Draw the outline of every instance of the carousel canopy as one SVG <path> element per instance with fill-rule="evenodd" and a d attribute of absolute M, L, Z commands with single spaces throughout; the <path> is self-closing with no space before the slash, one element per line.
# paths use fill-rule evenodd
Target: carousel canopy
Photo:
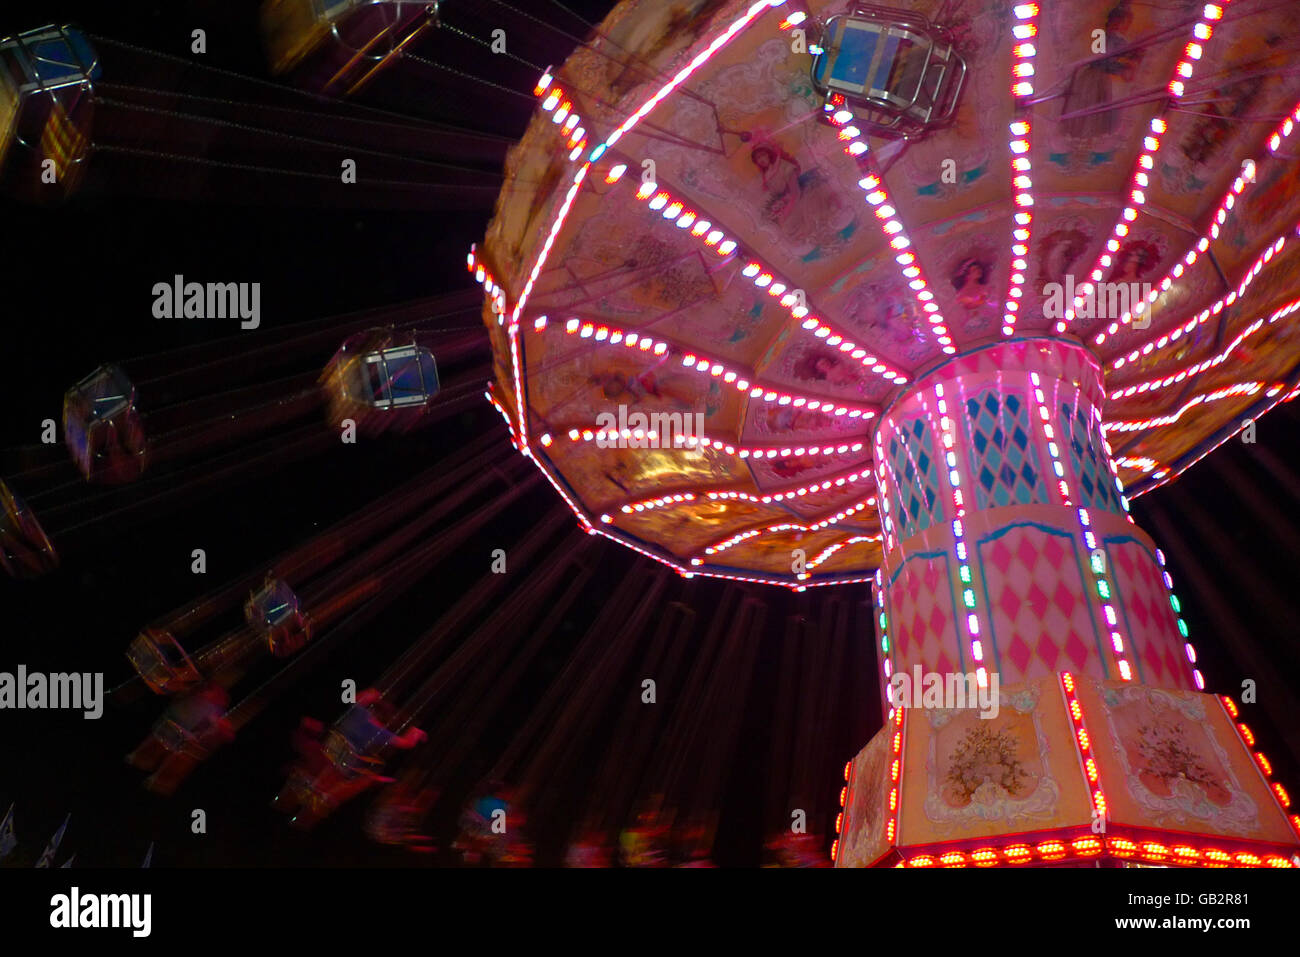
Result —
<path fill-rule="evenodd" d="M 506 182 L 484 242 L 469 255 L 469 268 L 489 292 L 483 313 L 497 354 L 493 394 L 513 433 L 585 525 L 683 570 L 804 586 L 864 579 L 881 561 L 872 432 L 882 413 L 921 375 L 956 356 L 998 340 L 1061 338 L 1086 345 L 1105 376 L 1104 430 L 1130 497 L 1162 484 L 1297 390 L 1300 362 L 1294 319 L 1300 165 L 1293 160 L 1300 80 L 1292 70 L 1300 8 L 1255 0 L 1155 5 L 1099 0 L 1063 4 L 797 3 L 708 0 L 666 3 L 626 0 L 566 62 L 538 79 L 538 111 L 507 163 Z M 1009 412 L 972 405 L 960 412 L 994 449 L 992 472 L 1023 468 Z"/>

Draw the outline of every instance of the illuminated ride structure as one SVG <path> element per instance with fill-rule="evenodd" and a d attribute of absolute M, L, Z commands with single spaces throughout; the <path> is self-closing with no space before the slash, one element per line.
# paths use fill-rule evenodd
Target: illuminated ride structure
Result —
<path fill-rule="evenodd" d="M 586 46 L 537 82 L 538 112 L 511 155 L 495 217 L 467 264 L 488 295 L 483 312 L 496 356 L 492 395 L 520 451 L 534 462 L 590 533 L 609 537 L 680 573 L 804 588 L 870 584 L 875 602 L 884 728 L 847 767 L 834 857 L 838 866 L 1148 865 L 1293 867 L 1300 859 L 1300 821 L 1231 699 L 1207 693 L 1161 550 L 1128 516 L 1128 499 L 1169 481 L 1300 388 L 1300 343 L 1295 326 L 1300 168 L 1293 158 L 1300 80 L 1291 69 L 1297 11 L 1261 3 L 1147 6 L 1103 0 L 1064 4 L 966 5 L 956 17 L 921 1 L 896 10 L 858 4 L 733 0 L 685 6 L 627 0 L 613 11 Z M 889 707 L 892 676 L 962 675 L 997 699 L 996 717 L 910 696 Z M 1076 40 L 1105 23 L 1108 52 L 1091 56 Z"/>
<path fill-rule="evenodd" d="M 1300 389 L 1300 349 L 1293 322 L 1300 170 L 1293 157 L 1300 79 L 1290 70 L 1298 13 L 1263 0 L 1155 7 L 1121 0 L 957 6 L 721 0 L 625 0 L 564 64 L 537 81 L 538 112 L 508 160 L 496 215 L 467 267 L 488 293 L 483 313 L 495 361 L 490 394 L 512 438 L 591 533 L 613 539 L 680 573 L 803 589 L 871 584 L 886 725 L 847 767 L 834 853 L 837 866 L 1149 865 L 1289 867 L 1296 863 L 1300 822 L 1232 700 L 1208 695 L 1162 553 L 1128 515 L 1128 500 L 1170 480 Z M 331 430 L 314 421 L 289 434 L 294 455 L 333 443 L 345 422 L 365 436 L 411 428 L 453 412 L 464 382 L 443 380 L 455 352 L 387 316 L 318 330 L 337 351 L 327 365 L 239 393 L 241 414 L 229 415 L 230 396 L 155 408 L 149 379 L 128 366 L 102 366 L 67 392 L 63 435 L 82 479 L 111 487 L 91 505 L 152 510 L 167 467 L 214 449 L 254 462 L 238 440 L 326 408 Z M 404 549 L 488 487 L 470 454 L 441 474 L 416 477 L 387 508 L 353 518 L 143 630 L 128 653 L 144 687 L 166 695 L 245 680 L 265 658 L 316 661 L 501 505 L 484 506 L 407 555 Z M 88 37 L 70 27 L 49 27 L 0 41 L 0 168 L 6 188 L 39 199 L 67 197 L 91 151 L 114 151 L 91 122 L 103 73 Z M 262 23 L 273 70 L 330 97 L 356 92 L 439 22 L 437 3 L 267 0 Z M 0 482 L 0 566 L 17 578 L 52 572 L 85 503 L 32 504 Z M 892 679 L 958 674 L 997 699 L 996 717 L 911 697 L 890 708 Z M 405 658 L 378 685 L 390 698 L 420 688 L 398 720 L 414 723 L 432 699 Z M 231 710 L 231 727 L 242 728 L 289 675 L 288 665 Z M 282 341 L 227 358 L 195 385 L 219 385 L 231 365 L 291 352 Z M 421 183 L 440 197 L 483 187 L 473 170 L 455 170 L 455 182 Z M 99 106 L 156 113 L 147 103 L 103 98 Z M 1075 48 L 1104 23 L 1105 52 Z M 243 602 L 242 620 L 223 632 L 217 618 Z M 426 665 L 436 635 L 409 654 Z M 229 420 L 217 431 L 195 409 Z M 638 621 L 656 598 L 638 594 Z"/>

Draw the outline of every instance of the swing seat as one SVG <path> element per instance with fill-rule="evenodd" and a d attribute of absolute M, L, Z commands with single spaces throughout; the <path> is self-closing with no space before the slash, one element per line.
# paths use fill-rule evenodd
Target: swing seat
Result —
<path fill-rule="evenodd" d="M 50 25 L 0 40 L 0 164 L 19 194 L 31 198 L 65 198 L 76 186 L 89 149 L 94 97 L 94 82 L 103 74 L 97 54 L 83 33 L 71 27 Z M 53 173 L 53 183 L 42 178 Z"/>
<path fill-rule="evenodd" d="M 300 651 L 311 638 L 311 621 L 301 609 L 298 596 L 285 581 L 277 579 L 268 579 L 260 589 L 253 592 L 244 607 L 245 620 L 250 627 L 267 639 L 272 654 L 278 657 L 288 657 Z"/>
<path fill-rule="evenodd" d="M 350 780 L 362 775 L 377 777 L 383 769 L 383 763 L 381 759 L 364 751 L 364 745 L 360 746 L 336 728 L 327 733 L 323 748 L 324 755 L 343 778 Z"/>
<path fill-rule="evenodd" d="M 65 442 L 77 467 L 90 483 L 119 484 L 134 481 L 145 469 L 146 436 L 137 404 L 135 388 L 119 367 L 108 365 L 99 368 L 71 388 L 65 395 L 63 411 Z"/>
<path fill-rule="evenodd" d="M 328 391 L 331 421 L 337 426 L 351 418 L 365 435 L 376 435 L 393 428 L 403 431 L 417 424 L 429 410 L 440 389 L 437 365 L 433 352 L 412 333 L 379 329 L 347 339 L 326 368 L 324 377 Z"/>
<path fill-rule="evenodd" d="M 160 628 L 146 628 L 132 642 L 126 654 L 137 672 L 151 690 L 158 694 L 172 695 L 192 689 L 201 682 L 201 675 L 189 656 L 171 633 Z"/>
<path fill-rule="evenodd" d="M 811 68 L 812 83 L 825 97 L 824 110 L 828 113 L 844 109 L 854 114 L 855 123 L 882 137 L 912 139 L 952 121 L 968 69 L 945 31 L 916 12 L 856 3 L 847 14 L 828 19 Z"/>
<path fill-rule="evenodd" d="M 4 482 L 0 479 L 0 566 L 13 578 L 26 580 L 37 578 L 54 570 L 59 564 L 59 559 L 52 543 L 32 511 Z"/>

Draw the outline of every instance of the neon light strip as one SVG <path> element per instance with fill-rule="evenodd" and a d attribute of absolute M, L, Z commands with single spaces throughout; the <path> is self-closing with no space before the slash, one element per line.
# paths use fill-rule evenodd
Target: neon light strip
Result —
<path fill-rule="evenodd" d="M 828 490 L 833 487 L 841 487 L 872 479 L 871 470 L 867 468 L 849 474 L 772 494 L 757 495 L 746 492 L 731 490 L 720 490 L 685 493 L 695 498 L 708 498 L 714 500 L 733 500 L 764 504 L 781 502 Z M 625 513 L 638 512 L 684 501 L 677 496 L 666 496 L 659 499 L 650 499 L 624 505 L 620 509 Z"/>
<path fill-rule="evenodd" d="M 590 168 L 590 161 L 578 169 L 572 185 L 568 191 L 536 262 L 531 270 L 523 291 L 514 309 L 512 317 L 514 323 L 518 322 L 528 298 L 547 259 L 550 251 L 572 207 L 573 203 Z"/>
<path fill-rule="evenodd" d="M 889 819 L 886 826 L 886 843 L 892 846 L 898 837 L 901 800 L 900 793 L 903 752 L 904 708 L 891 709 L 890 717 L 896 728 L 891 741 L 891 749 L 893 757 L 890 770 L 891 788 L 889 799 Z"/>
<path fill-rule="evenodd" d="M 722 380 L 751 398 L 783 406 L 789 405 L 836 416 L 867 420 L 876 417 L 878 410 L 872 406 L 839 404 L 839 400 L 801 396 L 752 382 L 744 377 L 748 370 L 734 370 L 721 362 L 686 351 L 681 347 L 662 339 L 656 339 L 611 327 L 571 318 L 566 321 L 564 332 L 609 345 L 621 345 L 662 356 L 670 354 L 682 356 L 682 366 Z"/>
<path fill-rule="evenodd" d="M 592 523 L 583 511 L 565 491 L 563 487 L 554 477 L 547 466 L 540 458 L 534 457 L 533 461 L 575 515 L 583 529 L 590 534 L 600 535 L 677 572 L 684 578 L 705 577 L 746 583 L 783 586 L 796 591 L 804 591 L 809 587 L 864 583 L 872 580 L 871 575 L 865 575 L 806 582 L 782 580 L 778 578 L 763 578 L 708 570 L 688 569 L 666 558 L 621 537 L 610 533 Z"/>
<path fill-rule="evenodd" d="M 1074 858 L 1095 858 L 1103 855 L 1119 859 L 1140 858 L 1156 864 L 1170 863 L 1210 867 L 1265 867 L 1287 869 L 1296 867 L 1290 860 L 1275 854 L 1262 856 L 1246 851 L 1230 852 L 1207 846 L 1196 847 L 1189 844 L 1166 845 L 1156 841 L 1137 841 L 1126 838 L 1103 838 L 1093 835 L 1085 835 L 1071 840 L 1048 840 L 1035 845 L 1024 842 L 981 848 L 971 851 L 954 850 L 941 853 L 935 851 L 908 859 L 897 866 L 913 868 L 1015 865 L 1029 864 L 1035 860 L 1048 863 Z"/>
<path fill-rule="evenodd" d="M 1112 238 L 1107 242 L 1106 252 L 1101 255 L 1090 274 L 1090 281 L 1077 288 L 1076 298 L 1056 327 L 1058 333 L 1063 332 L 1068 322 L 1074 318 L 1074 311 L 1087 295 L 1093 291 L 1093 283 L 1100 281 L 1104 270 L 1112 264 L 1112 254 L 1119 250 L 1119 240 L 1128 235 L 1129 224 L 1136 220 L 1138 208 L 1146 204 L 1145 191 L 1149 184 L 1148 171 L 1154 168 L 1154 158 L 1163 144 L 1160 138 L 1167 130 L 1168 125 L 1164 117 L 1172 105 L 1173 100 L 1167 100 L 1162 107 L 1159 115 L 1151 121 L 1150 132 L 1143 140 L 1144 152 L 1140 155 L 1131 180 L 1128 202 L 1115 225 Z M 1207 4 L 1200 19 L 1193 28 L 1192 36 L 1168 86 L 1169 94 L 1175 99 L 1183 97 L 1186 82 L 1193 74 L 1194 64 L 1202 55 L 1204 43 L 1208 42 L 1213 33 L 1212 23 L 1222 18 L 1223 10 L 1221 5 Z"/>
<path fill-rule="evenodd" d="M 752 5 L 744 15 L 732 23 L 725 32 L 716 38 L 662 88 L 623 123 L 591 154 L 590 161 L 598 159 L 605 149 L 614 145 L 657 105 L 753 20 L 767 9 L 784 5 L 787 0 L 761 0 Z"/>
<path fill-rule="evenodd" d="M 1124 485 L 1119 475 L 1113 452 L 1106 435 L 1103 419 L 1099 408 L 1093 405 L 1092 412 L 1095 423 L 1099 428 L 1105 455 L 1105 460 L 1109 468 L 1116 491 L 1123 510 L 1131 523 L 1135 524 L 1130 514 L 1130 506 Z"/>
<path fill-rule="evenodd" d="M 1104 823 L 1108 818 L 1108 808 L 1096 762 L 1092 755 L 1090 738 L 1087 729 L 1082 706 L 1075 693 L 1075 681 L 1070 673 L 1062 672 L 1060 676 L 1061 685 L 1066 698 L 1066 706 L 1073 723 L 1076 750 L 1091 788 L 1094 813 Z"/>
<path fill-rule="evenodd" d="M 1175 279 L 1181 278 L 1187 268 L 1195 263 L 1199 254 L 1206 251 L 1211 241 L 1218 238 L 1222 227 L 1236 205 L 1236 199 L 1243 191 L 1248 182 L 1253 182 L 1257 165 L 1256 159 L 1249 159 L 1243 162 L 1241 174 L 1235 180 L 1212 218 L 1211 226 L 1201 238 L 1159 283 L 1159 293 L 1153 289 L 1145 302 L 1141 302 L 1130 311 L 1124 313 L 1120 320 L 1109 325 L 1106 330 L 1095 335 L 1094 344 L 1101 345 L 1123 325 L 1129 324 L 1134 313 L 1141 313 L 1146 310 L 1148 302 L 1153 305 L 1160 293 L 1167 292 Z M 1289 137 L 1296 127 L 1296 121 L 1300 119 L 1300 102 L 1294 110 L 1273 132 L 1268 139 L 1268 150 L 1273 153 L 1277 152 L 1283 140 Z"/>
<path fill-rule="evenodd" d="M 490 273 L 477 259 L 477 244 L 473 244 L 467 258 L 468 269 L 474 277 L 477 282 L 484 286 L 485 292 L 491 299 L 493 306 L 493 311 L 497 317 L 498 326 L 504 323 L 504 314 L 506 310 L 506 301 L 504 289 L 498 284 Z"/>
<path fill-rule="evenodd" d="M 1025 100 L 1034 93 L 1034 63 L 1036 48 L 1033 40 L 1037 33 L 1038 3 L 1027 3 L 1014 6 L 1013 13 L 1018 22 L 1013 27 L 1013 59 L 1011 92 L 1015 100 L 1016 119 L 1010 124 L 1011 173 L 1015 207 L 1011 267 L 1002 331 L 1004 336 L 1012 336 L 1028 270 L 1027 255 L 1031 235 L 1033 198 L 1032 181 L 1030 105 Z"/>
<path fill-rule="evenodd" d="M 1185 643 L 1184 648 L 1187 659 L 1190 664 L 1194 681 L 1199 690 L 1204 690 L 1205 682 L 1202 674 L 1195 666 L 1197 659 L 1196 651 L 1189 639 L 1187 625 L 1181 616 L 1182 612 L 1181 603 L 1173 589 L 1172 578 L 1168 571 L 1164 554 L 1160 549 L 1156 549 L 1156 554 L 1161 570 L 1163 581 L 1167 589 L 1171 608 L 1175 614 L 1177 627 Z"/>
<path fill-rule="evenodd" d="M 747 264 L 740 273 L 756 287 L 775 299 L 797 320 L 802 320 L 801 328 L 860 362 L 863 367 L 893 383 L 900 385 L 908 383 L 908 377 L 815 316 L 811 316 L 803 296 L 788 282 L 782 280 L 756 256 L 746 251 Z M 737 242 L 709 221 L 699 219 L 697 213 L 680 200 L 654 183 L 642 183 L 634 195 L 664 219 L 673 221 L 678 228 L 685 229 L 721 255 L 728 255 L 737 248 Z"/>
<path fill-rule="evenodd" d="M 914 253 L 909 250 L 912 244 L 900 219 L 879 173 L 872 171 L 857 183 L 865 191 L 867 202 L 872 206 L 890 246 L 897 254 L 896 259 L 919 304 L 926 314 L 943 352 L 949 355 L 956 353 L 946 322 L 936 303 Z M 856 159 L 860 168 L 867 168 L 870 162 L 867 143 L 858 127 L 846 126 L 838 134 L 840 139 L 849 141 L 844 150 Z M 831 122 L 841 127 L 854 117 L 846 108 L 832 113 Z"/>
<path fill-rule="evenodd" d="M 962 601 L 965 608 L 965 619 L 972 657 L 976 664 L 977 685 L 982 688 L 988 686 L 988 675 L 984 663 L 980 623 L 964 532 L 963 520 L 966 512 L 955 448 L 956 433 L 954 423 L 949 413 L 942 383 L 935 385 L 934 392 L 950 486 L 952 490 L 955 517 L 951 524 L 954 537 Z"/>
<path fill-rule="evenodd" d="M 569 158 L 571 162 L 579 158 L 586 146 L 585 129 L 580 124 L 580 118 L 560 87 L 553 86 L 549 95 L 542 101 L 542 109 L 547 112 L 553 111 L 552 122 L 558 124 L 563 123 L 562 132 L 568 134 L 567 145 L 570 149 Z M 539 80 L 539 84 L 534 91 L 539 97 L 546 89 Z M 551 77 L 548 73 L 542 79 L 549 85 Z"/>
<path fill-rule="evenodd" d="M 892 653 L 888 633 L 888 626 L 889 622 L 883 580 L 883 568 L 878 568 L 874 580 L 874 587 L 875 591 L 881 642 L 881 666 L 886 689 L 892 673 Z"/>
<path fill-rule="evenodd" d="M 675 446 L 681 448 L 713 448 L 741 458 L 757 460 L 809 455 L 819 456 L 842 455 L 859 452 L 865 448 L 864 442 L 843 443 L 836 445 L 803 445 L 784 447 L 737 446 L 723 440 L 702 436 L 674 434 L 673 438 Z M 574 442 L 611 441 L 633 437 L 654 439 L 659 436 L 655 430 L 625 430 L 583 429 L 571 428 L 566 435 Z"/>
<path fill-rule="evenodd" d="M 1183 465 L 1175 472 L 1162 478 L 1159 485 L 1182 474 L 1239 433 L 1252 421 L 1257 421 L 1278 405 L 1300 394 L 1300 386 L 1288 396 L 1285 395 L 1271 403 L 1261 412 L 1250 419 L 1243 420 L 1241 424 L 1224 437 L 1190 461 Z M 1266 394 L 1270 397 L 1281 393 L 1284 387 L 1275 386 L 1270 388 Z M 1158 484 L 1143 489 L 1143 494 L 1159 486 Z"/>
<path fill-rule="evenodd" d="M 699 218 L 697 213 L 686 208 L 686 204 L 675 198 L 665 190 L 661 190 L 656 183 L 643 182 L 634 193 L 635 197 L 647 203 L 648 209 L 658 213 L 662 219 L 671 219 L 678 228 L 687 229 L 705 245 L 721 256 L 728 256 L 736 250 L 738 243 L 721 229 L 713 228 L 712 222 Z M 769 288 L 769 294 L 779 295 Z"/>
<path fill-rule="evenodd" d="M 791 531 L 810 532 L 820 531 L 856 514 L 874 504 L 874 497 L 854 504 L 827 518 L 810 525 L 795 523 L 785 523 L 772 525 L 761 529 L 752 529 L 737 534 L 708 546 L 703 549 L 704 554 L 712 555 L 720 553 L 754 537 Z M 866 541 L 879 540 L 879 535 L 874 538 L 862 536 L 851 541 Z M 850 543 L 846 541 L 832 546 L 831 551 L 841 548 Z M 701 559 L 691 558 L 692 565 L 703 564 Z M 807 567 L 813 567 L 811 561 Z"/>
<path fill-rule="evenodd" d="M 1146 457 L 1134 457 L 1126 456 L 1115 460 L 1116 466 L 1124 468 L 1138 470 L 1148 473 L 1155 472 L 1157 478 L 1167 470 L 1156 460 Z"/>
<path fill-rule="evenodd" d="M 1132 679 L 1131 666 L 1127 660 L 1124 639 L 1119 629 L 1118 617 L 1113 604 L 1113 593 L 1106 575 L 1106 564 L 1104 554 L 1097 556 L 1098 544 L 1090 526 L 1090 517 L 1087 509 L 1079 508 L 1077 512 L 1082 528 L 1084 542 L 1089 552 L 1089 566 L 1093 576 L 1095 590 L 1100 599 L 1103 614 L 1109 628 L 1112 647 L 1117 659 L 1117 666 L 1124 681 Z"/>
<path fill-rule="evenodd" d="M 891 509 L 890 496 L 887 490 L 887 470 L 884 457 L 882 429 L 877 427 L 875 434 L 876 447 L 875 456 L 877 487 L 880 499 L 882 524 L 885 536 L 886 549 L 892 551 L 895 545 L 893 530 L 893 521 L 890 514 Z"/>
<path fill-rule="evenodd" d="M 835 822 L 835 828 L 836 836 L 832 843 L 830 851 L 830 857 L 832 862 L 836 861 L 840 840 L 844 830 L 845 816 L 848 812 L 848 806 L 847 795 L 852 791 L 853 785 L 851 777 L 854 762 L 852 759 L 845 764 L 844 773 L 845 786 L 841 793 L 841 810 L 837 815 Z"/>
<path fill-rule="evenodd" d="M 1180 383 L 1186 379 L 1195 377 L 1223 363 L 1242 343 L 1265 325 L 1270 324 L 1288 316 L 1300 308 L 1300 297 L 1275 310 L 1268 318 L 1261 317 L 1256 319 L 1247 327 L 1225 348 L 1217 355 L 1198 363 L 1185 367 L 1179 371 L 1162 379 L 1149 380 L 1117 390 L 1111 394 L 1110 398 L 1115 399 L 1127 398 L 1140 393 L 1153 392 Z"/>
<path fill-rule="evenodd" d="M 1219 701 L 1234 721 L 1234 728 L 1246 749 L 1253 754 L 1265 784 L 1272 790 L 1274 799 L 1283 815 L 1289 822 L 1296 833 L 1300 837 L 1300 816 L 1288 813 L 1291 803 L 1290 798 L 1285 788 L 1278 782 L 1268 780 L 1272 775 L 1272 765 L 1262 753 L 1254 750 L 1255 739 L 1253 734 L 1245 723 L 1235 721 L 1239 715 L 1236 705 L 1227 695 L 1219 696 Z"/>
<path fill-rule="evenodd" d="M 1083 542 L 1089 554 L 1089 566 L 1094 576 L 1094 587 L 1100 599 L 1103 616 L 1110 631 L 1111 644 L 1115 655 L 1117 667 L 1123 680 L 1128 681 L 1132 679 L 1132 670 L 1125 647 L 1125 641 L 1119 627 L 1118 617 L 1113 602 L 1111 585 L 1106 576 L 1105 555 L 1094 556 L 1099 547 L 1095 536 L 1091 530 L 1090 517 L 1087 509 L 1081 507 L 1077 510 Z M 1129 513 L 1130 506 L 1114 462 L 1112 450 L 1106 440 L 1100 411 L 1094 406 L 1090 406 L 1094 424 L 1102 427 L 1101 434 L 1105 459 L 1110 471 L 1120 503 L 1129 522 L 1134 523 Z M 1076 409 L 1083 400 L 1080 390 L 1076 390 L 1074 402 Z"/>
<path fill-rule="evenodd" d="M 1158 348 L 1163 348 L 1205 323 L 1242 297 L 1258 275 L 1286 245 L 1287 235 L 1282 234 L 1256 259 L 1251 268 L 1247 271 L 1236 289 L 1182 325 L 1165 334 L 1150 337 L 1143 345 L 1112 361 L 1111 368 L 1116 370 L 1144 355 L 1149 355 Z"/>
<path fill-rule="evenodd" d="M 511 444 L 518 451 L 519 445 L 514 425 L 509 414 L 505 408 L 490 391 L 486 391 L 484 396 L 502 416 L 509 431 Z"/>
<path fill-rule="evenodd" d="M 768 8 L 782 5 L 786 0 L 760 0 L 675 76 L 648 100 L 602 143 L 595 148 L 578 172 L 553 224 L 547 239 L 530 273 L 529 278 L 514 310 L 513 319 L 518 321 L 536 280 L 545 264 L 555 239 L 568 216 L 574 199 L 593 162 L 645 117 L 654 107 L 674 90 L 756 17 Z"/>
<path fill-rule="evenodd" d="M 1177 422 L 1186 412 L 1204 403 L 1240 396 L 1252 396 L 1265 388 L 1265 383 L 1257 381 L 1239 383 L 1208 393 L 1197 396 L 1187 402 L 1176 412 L 1170 415 L 1160 416 L 1138 421 L 1112 421 L 1104 423 L 1103 428 L 1108 432 L 1132 432 L 1171 425 Z"/>
<path fill-rule="evenodd" d="M 807 563 L 807 568 L 812 569 L 819 566 L 843 548 L 858 544 L 882 541 L 883 535 L 879 534 L 872 536 L 854 536 L 841 542 L 834 543 L 826 548 L 817 556 Z M 869 500 L 868 504 L 872 504 L 873 500 Z"/>

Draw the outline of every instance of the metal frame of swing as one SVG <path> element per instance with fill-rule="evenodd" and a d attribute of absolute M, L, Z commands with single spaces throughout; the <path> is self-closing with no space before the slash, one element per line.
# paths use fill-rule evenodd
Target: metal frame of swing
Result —
<path fill-rule="evenodd" d="M 94 82 L 103 73 L 98 56 L 82 32 L 69 25 L 52 24 L 0 39 L 0 163 L 4 160 L 9 145 L 14 142 L 51 160 L 60 168 L 60 181 L 70 178 L 69 172 L 84 163 L 89 150 L 88 128 L 94 99 Z M 44 106 L 35 119 L 23 115 L 35 96 Z"/>
<path fill-rule="evenodd" d="M 842 103 L 868 131 L 887 137 L 913 139 L 952 122 L 968 69 L 946 32 L 919 13 L 857 2 L 846 13 L 833 16 L 824 24 L 819 51 L 814 57 L 809 73 L 814 87 L 824 95 L 828 113 Z M 875 34 L 861 82 L 855 83 L 835 76 L 839 55 L 849 32 Z M 925 57 L 919 69 L 898 73 L 899 65 L 923 49 Z"/>

